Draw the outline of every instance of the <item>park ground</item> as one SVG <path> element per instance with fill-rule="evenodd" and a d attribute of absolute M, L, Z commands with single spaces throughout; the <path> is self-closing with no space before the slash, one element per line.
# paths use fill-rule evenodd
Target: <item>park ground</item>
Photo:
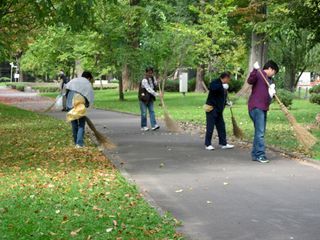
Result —
<path fill-rule="evenodd" d="M 1 135 L 5 136 L 1 146 L 5 151 L 1 172 L 1 209 L 2 213 L 1 226 L 8 239 L 101 239 L 178 239 L 183 237 L 175 232 L 175 226 L 187 237 L 203 240 L 222 239 L 255 239 L 260 240 L 299 239 L 318 240 L 319 232 L 319 184 L 319 165 L 290 160 L 275 152 L 267 151 L 272 162 L 263 165 L 250 161 L 249 147 L 237 146 L 235 150 L 225 151 L 219 149 L 211 152 L 203 150 L 203 141 L 198 134 L 192 135 L 188 133 L 176 134 L 168 133 L 163 126 L 158 132 L 140 133 L 139 128 L 139 116 L 110 111 L 92 109 L 87 113 L 99 130 L 117 144 L 117 149 L 109 154 L 111 162 L 128 178 L 134 180 L 144 197 L 162 209 L 171 213 L 174 217 L 167 215 L 161 218 L 143 199 L 134 185 L 128 184 L 110 162 L 88 142 L 89 147 L 78 152 L 72 147 L 70 129 L 66 123 L 49 117 L 1 105 L 1 117 L 5 120 L 1 124 Z M 45 108 L 42 102 L 48 105 L 52 100 L 29 93 L 22 93 L 12 90 L 6 90 L 25 97 L 15 102 L 4 94 L 3 100 L 21 107 L 33 109 Z M 65 113 L 58 111 L 49 114 L 57 118 L 65 119 Z M 136 94 L 132 93 L 132 107 L 136 102 Z"/>
<path fill-rule="evenodd" d="M 182 238 L 175 230 L 175 220 L 168 215 L 161 216 L 145 201 L 135 185 L 128 183 L 124 178 L 95 146 L 88 140 L 88 147 L 80 150 L 75 149 L 71 141 L 70 126 L 64 122 L 50 117 L 0 104 L 0 133 L 1 137 L 0 146 L 0 238 L 4 240 L 23 239 L 175 239 Z"/>
<path fill-rule="evenodd" d="M 298 144 L 291 127 L 277 103 L 273 103 L 268 114 L 268 119 L 266 141 L 269 146 L 274 146 L 282 149 L 288 152 L 301 153 L 320 161 L 320 143 L 316 144 L 310 151 L 307 151 Z M 194 125 L 205 126 L 205 116 L 202 107 L 206 99 L 207 94 L 195 93 L 187 93 L 185 97 L 179 93 L 165 93 L 165 101 L 170 113 L 175 120 Z M 118 91 L 114 89 L 110 90 L 95 90 L 95 107 L 103 109 L 120 111 L 130 113 L 139 114 L 140 110 L 137 100 L 137 93 L 133 91 L 125 93 L 125 101 L 118 101 Z M 319 139 L 320 137 L 320 132 L 319 128 L 314 127 L 316 114 L 320 112 L 320 105 L 310 103 L 308 99 L 294 99 L 290 111 L 296 118 L 298 122 L 308 129 Z M 250 142 L 253 137 L 253 126 L 248 114 L 247 105 L 247 100 L 243 98 L 238 99 L 230 96 L 234 103 L 233 109 L 237 121 L 245 136 L 245 140 Z M 226 109 L 224 113 L 225 119 L 227 126 L 228 135 L 231 136 L 232 132 L 231 118 L 229 109 Z M 158 117 L 163 118 L 163 109 L 156 104 L 155 110 Z M 57 93 L 47 93 L 46 96 L 56 97 Z"/>

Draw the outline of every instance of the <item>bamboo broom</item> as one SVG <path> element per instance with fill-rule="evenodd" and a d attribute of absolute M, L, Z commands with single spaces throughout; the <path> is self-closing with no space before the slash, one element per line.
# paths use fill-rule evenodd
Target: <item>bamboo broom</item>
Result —
<path fill-rule="evenodd" d="M 163 95 L 163 93 L 161 89 L 160 84 L 158 86 L 159 88 L 161 104 L 163 108 L 164 112 L 164 118 L 165 124 L 167 128 L 170 132 L 180 133 L 182 131 L 179 125 L 174 121 L 170 115 L 164 102 Z M 164 89 L 164 86 L 163 87 Z"/>
<path fill-rule="evenodd" d="M 95 127 L 91 120 L 86 116 L 85 115 L 85 120 L 90 128 L 93 132 L 98 142 L 104 147 L 109 150 L 112 150 L 117 147 L 116 146 L 111 140 L 99 132 Z"/>
<path fill-rule="evenodd" d="M 230 106 L 231 118 L 233 129 L 233 133 L 236 138 L 243 139 L 244 135 L 243 132 L 238 125 L 235 118 L 233 113 L 232 106 Z"/>
<path fill-rule="evenodd" d="M 306 149 L 310 149 L 315 143 L 316 145 L 317 140 L 314 136 L 299 124 L 298 123 L 294 117 L 289 111 L 286 107 L 281 101 L 277 95 L 275 93 L 275 98 L 276 100 L 279 104 L 281 109 L 284 113 L 288 120 L 292 126 L 295 133 L 297 139 Z M 258 70 L 259 72 L 261 76 L 262 76 L 268 87 L 270 87 L 270 85 L 266 78 L 263 74 L 259 68 Z"/>

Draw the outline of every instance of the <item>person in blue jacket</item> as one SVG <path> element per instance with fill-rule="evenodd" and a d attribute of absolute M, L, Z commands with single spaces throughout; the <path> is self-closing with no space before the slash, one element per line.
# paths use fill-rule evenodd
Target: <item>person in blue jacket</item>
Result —
<path fill-rule="evenodd" d="M 230 72 L 223 72 L 218 79 L 214 80 L 210 83 L 209 90 L 208 98 L 207 99 L 206 104 L 213 107 L 210 112 L 206 111 L 206 125 L 205 148 L 207 150 L 212 150 L 216 149 L 212 145 L 212 137 L 214 129 L 214 126 L 216 126 L 218 134 L 219 140 L 219 144 L 222 149 L 231 149 L 235 146 L 227 143 L 225 123 L 224 121 L 223 114 L 224 109 L 227 102 L 227 91 L 229 87 L 228 83 L 230 82 L 231 76 Z"/>

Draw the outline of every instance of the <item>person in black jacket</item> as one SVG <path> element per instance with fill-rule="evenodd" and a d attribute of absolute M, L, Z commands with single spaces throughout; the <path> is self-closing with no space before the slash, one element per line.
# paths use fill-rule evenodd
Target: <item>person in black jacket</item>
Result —
<path fill-rule="evenodd" d="M 208 97 L 206 103 L 211 108 L 208 110 L 206 110 L 206 127 L 205 146 L 206 150 L 215 150 L 211 143 L 213 134 L 214 126 L 216 126 L 218 134 L 219 140 L 219 144 L 222 149 L 230 149 L 235 147 L 233 145 L 227 144 L 225 124 L 223 116 L 223 111 L 225 107 L 226 103 L 227 95 L 227 91 L 229 87 L 228 83 L 230 82 L 231 76 L 230 72 L 225 72 L 221 74 L 219 79 L 213 80 L 210 84 Z"/>

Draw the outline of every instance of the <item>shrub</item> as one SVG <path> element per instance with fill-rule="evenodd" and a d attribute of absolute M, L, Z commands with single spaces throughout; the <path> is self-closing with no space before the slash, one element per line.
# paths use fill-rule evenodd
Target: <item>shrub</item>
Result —
<path fill-rule="evenodd" d="M 8 77 L 1 77 L 0 80 L 0 82 L 9 82 L 12 80 Z"/>
<path fill-rule="evenodd" d="M 196 80 L 194 77 L 192 80 L 191 78 L 188 82 L 188 91 L 191 92 L 195 91 L 196 85 Z"/>
<path fill-rule="evenodd" d="M 320 94 L 316 94 L 315 93 L 311 94 L 311 95 L 310 99 L 309 99 L 311 103 L 319 104 L 320 106 Z"/>
<path fill-rule="evenodd" d="M 24 84 L 18 83 L 7 83 L 6 86 L 11 88 L 14 89 L 21 91 L 24 91 L 24 86 L 25 88 Z"/>
<path fill-rule="evenodd" d="M 168 92 L 179 92 L 179 80 L 167 80 L 165 83 L 165 91 Z"/>
<path fill-rule="evenodd" d="M 113 79 L 109 82 L 112 83 L 119 83 L 119 80 L 115 79 Z"/>
<path fill-rule="evenodd" d="M 35 86 L 33 87 L 32 88 L 32 89 L 37 90 L 40 92 L 44 93 L 55 92 L 59 92 L 60 90 L 60 88 L 56 86 L 57 87 L 52 86 L 48 87 L 50 86 Z"/>
<path fill-rule="evenodd" d="M 290 107 L 292 105 L 293 97 L 294 97 L 292 92 L 289 91 L 284 89 L 278 89 L 277 91 L 277 95 L 281 101 L 286 107 Z"/>
<path fill-rule="evenodd" d="M 320 94 L 320 85 L 317 85 L 315 86 L 309 90 L 310 94 Z"/>
<path fill-rule="evenodd" d="M 229 88 L 228 92 L 229 91 L 230 92 L 234 92 L 234 93 L 238 92 L 241 88 L 243 84 L 243 82 L 238 80 L 232 80 L 234 81 L 230 81 Z"/>

